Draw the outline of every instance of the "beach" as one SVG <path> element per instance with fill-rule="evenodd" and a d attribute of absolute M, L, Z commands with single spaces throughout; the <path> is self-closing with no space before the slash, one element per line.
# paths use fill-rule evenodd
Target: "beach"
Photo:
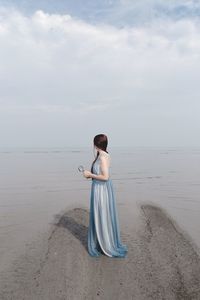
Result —
<path fill-rule="evenodd" d="M 89 256 L 87 249 L 87 233 L 89 217 L 89 201 L 91 181 L 82 177 L 77 168 L 81 163 L 88 170 L 93 159 L 91 148 L 77 149 L 3 149 L 0 154 L 1 167 L 0 176 L 1 205 L 0 248 L 0 299 L 76 299 L 137 299 L 200 299 L 200 244 L 199 219 L 200 203 L 199 196 L 200 190 L 199 173 L 200 149 L 182 149 L 112 148 L 111 175 L 116 195 L 122 241 L 128 246 L 128 255 L 124 258 L 111 258 L 103 256 L 96 258 Z"/>

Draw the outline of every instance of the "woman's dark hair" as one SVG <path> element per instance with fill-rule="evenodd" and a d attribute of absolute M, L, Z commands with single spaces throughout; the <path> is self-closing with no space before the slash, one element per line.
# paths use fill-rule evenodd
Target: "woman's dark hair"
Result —
<path fill-rule="evenodd" d="M 104 134 L 99 134 L 95 136 L 93 140 L 94 145 L 96 146 L 100 149 L 108 153 L 108 151 L 106 149 L 108 144 L 108 140 L 106 135 Z M 99 155 L 99 151 L 97 151 L 97 154 L 95 159 L 92 164 L 91 168 L 91 172 L 93 172 L 93 166 Z"/>

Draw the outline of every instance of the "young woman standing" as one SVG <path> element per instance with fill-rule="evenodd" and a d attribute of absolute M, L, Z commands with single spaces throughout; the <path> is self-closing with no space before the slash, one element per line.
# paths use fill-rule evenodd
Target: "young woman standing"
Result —
<path fill-rule="evenodd" d="M 121 243 L 120 237 L 120 233 L 118 215 L 115 196 L 112 181 L 109 176 L 110 159 L 110 155 L 106 150 L 108 142 L 107 136 L 104 134 L 99 134 L 94 137 L 93 144 L 94 142 L 94 147 L 97 151 L 96 157 L 91 166 L 91 171 L 85 170 L 82 174 L 87 178 L 91 178 L 92 182 L 90 198 L 90 215 L 88 233 L 88 251 L 90 255 L 96 257 L 104 254 L 110 257 L 125 257 L 128 251 L 127 246 Z"/>

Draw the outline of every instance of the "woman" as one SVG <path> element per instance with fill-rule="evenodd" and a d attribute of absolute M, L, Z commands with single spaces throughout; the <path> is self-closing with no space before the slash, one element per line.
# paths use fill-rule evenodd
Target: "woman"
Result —
<path fill-rule="evenodd" d="M 82 174 L 87 178 L 91 178 L 92 182 L 90 200 L 90 215 L 88 233 L 88 251 L 90 255 L 96 257 L 104 254 L 110 257 L 125 257 L 128 251 L 127 246 L 122 244 L 120 238 L 120 234 L 118 216 L 117 212 L 115 196 L 113 188 L 112 181 L 109 177 L 110 156 L 106 149 L 108 143 L 107 136 L 103 134 L 99 134 L 94 137 L 94 147 L 97 151 L 96 157 L 91 166 L 91 171 L 85 170 Z"/>

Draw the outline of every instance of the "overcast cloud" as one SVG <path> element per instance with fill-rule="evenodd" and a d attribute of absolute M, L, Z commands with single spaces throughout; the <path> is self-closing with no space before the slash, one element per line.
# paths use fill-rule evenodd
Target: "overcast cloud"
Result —
<path fill-rule="evenodd" d="M 57 9 L 53 10 L 52 2 L 41 9 L 38 0 L 38 7 L 24 7 L 20 1 L 6 4 L 0 1 L 0 127 L 1 146 L 85 146 L 91 144 L 94 134 L 105 133 L 109 136 L 111 145 L 144 146 L 200 146 L 198 135 L 200 128 L 200 89 L 199 85 L 200 71 L 200 23 L 198 14 L 200 5 L 194 1 L 139 1 L 115 1 L 95 2 L 96 6 L 87 1 L 85 9 L 87 13 L 82 18 L 81 4 L 74 6 L 68 1 L 68 13 L 59 12 L 59 0 Z"/>

